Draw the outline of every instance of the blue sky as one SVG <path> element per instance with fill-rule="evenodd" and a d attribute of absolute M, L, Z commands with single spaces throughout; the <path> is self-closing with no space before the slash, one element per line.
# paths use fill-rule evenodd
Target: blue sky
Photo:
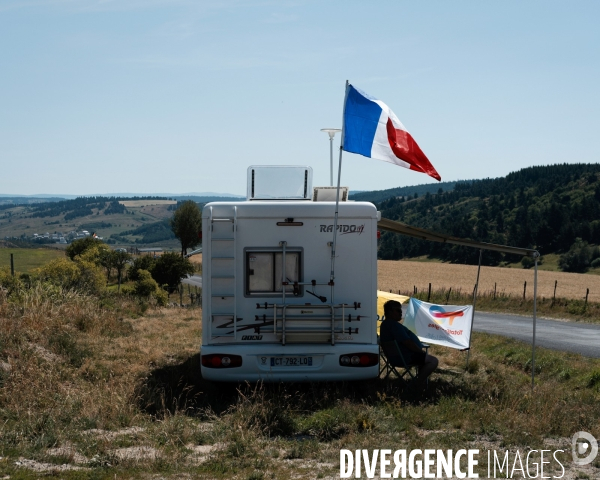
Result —
<path fill-rule="evenodd" d="M 415 138 L 445 181 L 500 176 L 530 165 L 600 161 L 600 4 L 596 1 L 561 2 L 553 1 L 344 1 L 30 0 L 0 0 L 0 194 L 52 194 L 225 192 L 245 195 L 247 166 L 267 164 L 311 165 L 316 186 L 329 184 L 329 140 L 320 128 L 341 126 L 345 79 L 388 104 Z M 427 176 L 375 160 L 344 153 L 342 183 L 357 191 L 435 182 Z"/>

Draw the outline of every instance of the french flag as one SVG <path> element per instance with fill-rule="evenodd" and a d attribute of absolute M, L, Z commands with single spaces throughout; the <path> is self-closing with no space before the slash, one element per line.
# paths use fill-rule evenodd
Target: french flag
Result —
<path fill-rule="evenodd" d="M 424 173 L 440 181 L 441 177 L 409 133 L 389 107 L 381 101 L 374 98 L 348 84 L 344 112 L 344 135 L 342 140 L 343 150 L 392 163 L 413 170 Z"/>

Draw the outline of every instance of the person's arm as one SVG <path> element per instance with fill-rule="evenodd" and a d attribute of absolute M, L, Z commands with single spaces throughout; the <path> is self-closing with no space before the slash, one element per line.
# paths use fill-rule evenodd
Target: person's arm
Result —
<path fill-rule="evenodd" d="M 404 346 L 409 350 L 413 352 L 417 352 L 421 353 L 423 349 L 419 346 L 413 341 L 409 339 L 406 339 L 401 342 L 403 346 Z"/>
<path fill-rule="evenodd" d="M 415 352 L 421 352 L 422 350 L 420 346 L 412 339 L 410 335 L 410 331 L 405 327 L 399 323 L 394 325 L 393 332 L 394 339 L 397 341 L 398 345 L 401 345 L 406 348 L 410 351 Z"/>

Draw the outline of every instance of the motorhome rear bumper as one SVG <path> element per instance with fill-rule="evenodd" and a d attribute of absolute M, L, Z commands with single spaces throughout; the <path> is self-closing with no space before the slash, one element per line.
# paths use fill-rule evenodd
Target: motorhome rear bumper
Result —
<path fill-rule="evenodd" d="M 295 345 L 291 344 L 284 346 L 277 344 L 229 345 L 207 345 L 201 347 L 201 356 L 212 355 L 238 355 L 242 357 L 242 365 L 234 368 L 211 368 L 203 365 L 201 369 L 202 377 L 207 380 L 228 382 L 249 381 L 264 381 L 271 382 L 286 381 L 290 382 L 313 381 L 334 381 L 367 379 L 377 377 L 379 370 L 379 365 L 367 366 L 340 366 L 340 356 L 358 353 L 366 353 L 379 354 L 378 345 L 366 344 L 340 344 L 333 346 L 299 344 Z M 296 359 L 296 365 L 285 365 L 287 359 Z"/>

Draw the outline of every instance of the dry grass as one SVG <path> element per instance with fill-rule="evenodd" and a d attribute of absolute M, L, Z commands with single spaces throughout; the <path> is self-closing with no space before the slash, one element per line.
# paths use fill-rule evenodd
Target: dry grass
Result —
<path fill-rule="evenodd" d="M 476 281 L 477 271 L 477 266 L 441 263 L 378 260 L 378 288 L 387 291 L 391 290 L 396 293 L 400 290 L 404 293 L 413 291 L 415 285 L 419 292 L 427 291 L 430 282 L 433 290 L 447 289 L 452 287 L 453 291 L 472 292 Z M 555 281 L 558 281 L 556 295 L 563 298 L 574 299 L 584 299 L 586 295 L 586 289 L 589 288 L 589 302 L 600 302 L 600 276 L 561 272 L 538 271 L 538 297 L 552 298 L 554 290 Z M 494 292 L 494 282 L 498 293 L 510 294 L 522 298 L 524 282 L 527 282 L 526 298 L 533 298 L 534 271 L 530 270 L 511 268 L 489 267 L 481 266 L 479 293 Z"/>
<path fill-rule="evenodd" d="M 535 395 L 530 395 L 530 347 L 517 341 L 475 333 L 469 370 L 464 372 L 464 353 L 433 346 L 432 353 L 439 357 L 442 371 L 433 375 L 428 395 L 422 396 L 394 381 L 268 385 L 225 385 L 206 382 L 200 375 L 198 348 L 201 334 L 201 309 L 192 308 L 154 308 L 124 296 L 92 297 L 54 287 L 37 285 L 10 299 L 0 290 L 0 478 L 140 478 L 278 479 L 299 478 L 335 478 L 339 473 L 339 448 L 443 448 L 517 449 L 568 448 L 571 434 L 582 429 L 600 438 L 600 361 L 538 348 L 536 360 L 537 385 Z M 583 469 L 567 468 L 567 480 L 576 478 L 578 469 L 593 478 L 600 478 L 600 461 Z"/>
<path fill-rule="evenodd" d="M 202 260 L 202 253 L 195 255 L 189 257 L 190 262 L 197 268 L 199 267 L 199 268 L 201 272 Z"/>

